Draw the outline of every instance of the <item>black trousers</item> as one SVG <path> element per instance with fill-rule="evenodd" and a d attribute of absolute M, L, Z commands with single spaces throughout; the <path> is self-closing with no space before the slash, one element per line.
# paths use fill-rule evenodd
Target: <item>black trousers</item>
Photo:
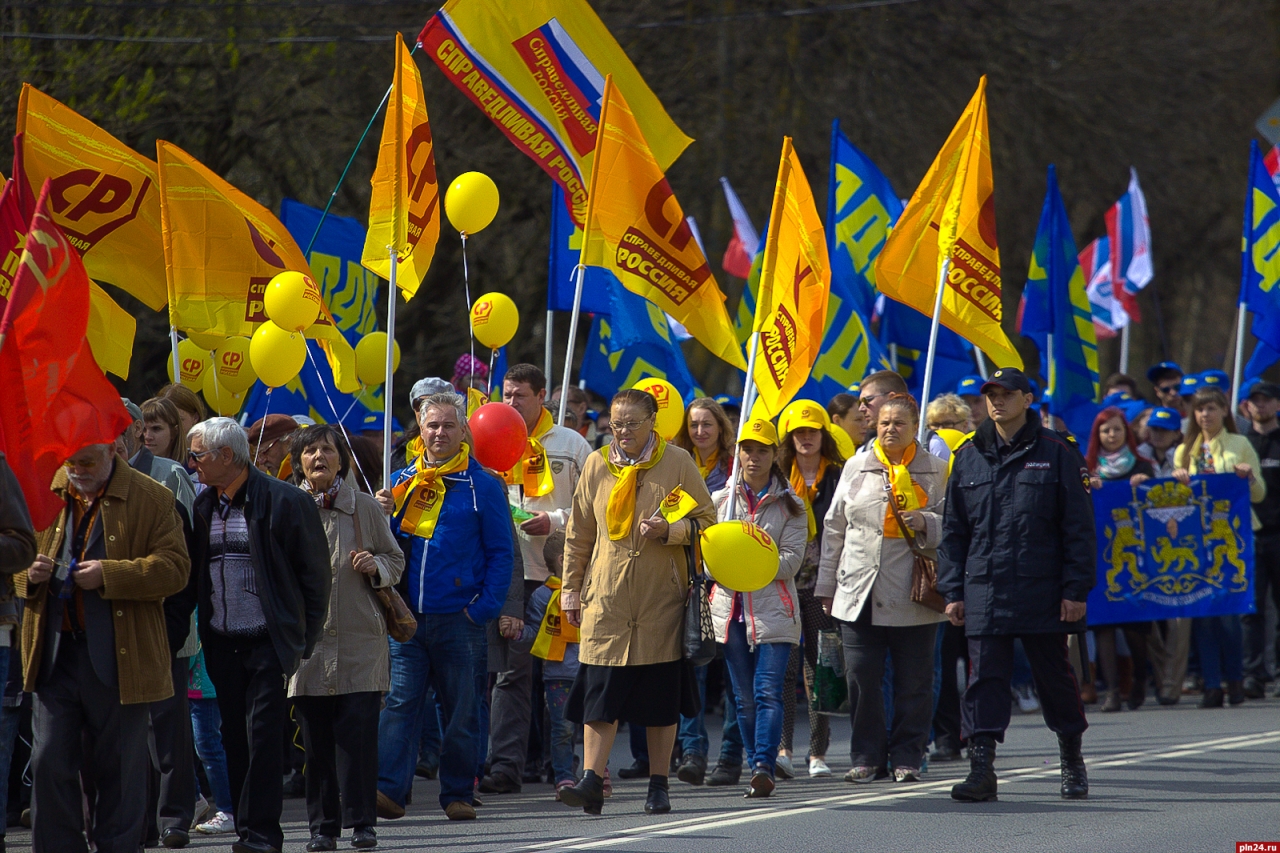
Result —
<path fill-rule="evenodd" d="M 286 721 L 287 702 L 285 676 L 270 639 L 239 641 L 209 631 L 204 645 L 207 671 L 214 685 L 222 721 L 221 734 L 226 755 L 232 801 L 236 806 L 236 831 L 241 841 L 269 845 L 277 849 L 283 848 L 283 833 L 280 823 L 282 810 L 284 761 L 279 738 Z"/>
<path fill-rule="evenodd" d="M 1015 635 L 996 635 L 992 636 L 969 636 L 970 677 L 962 702 L 962 733 L 965 738 L 987 735 L 1001 742 L 1010 721 L 1012 700 L 1010 680 L 1013 668 Z M 1076 680 L 1068 658 L 1066 633 L 1021 634 L 1022 641 L 1029 660 L 1044 719 L 1049 729 L 1059 734 L 1081 734 L 1088 728 Z"/>
<path fill-rule="evenodd" d="M 175 693 L 171 698 L 150 704 L 151 731 L 150 736 L 151 768 L 148 788 L 149 802 L 147 838 L 156 837 L 166 829 L 175 828 L 187 832 L 194 816 L 194 805 L 198 792 L 193 762 L 193 735 L 187 694 L 190 658 L 174 658 L 171 662 L 171 673 Z"/>
<path fill-rule="evenodd" d="M 304 770 L 309 827 L 312 835 L 340 837 L 342 828 L 366 828 L 376 825 L 376 805 L 378 774 L 378 725 L 382 693 L 374 691 L 324 696 L 295 696 L 293 700 L 301 730 L 306 758 Z"/>
<path fill-rule="evenodd" d="M 968 673 L 968 648 L 963 626 L 957 626 L 942 622 L 939 628 L 943 633 L 941 656 L 941 682 L 939 696 L 933 719 L 935 747 L 959 750 L 963 745 L 960 698 L 961 690 L 956 675 L 957 661 L 964 661 L 964 672 Z"/>
<path fill-rule="evenodd" d="M 1280 535 L 1255 536 L 1255 552 L 1254 583 L 1256 603 L 1256 613 L 1242 615 L 1244 657 L 1243 664 L 1244 675 L 1253 677 L 1262 682 L 1270 681 L 1271 677 L 1266 664 L 1266 649 L 1269 639 L 1273 645 L 1278 666 L 1280 666 L 1280 622 L 1277 623 L 1275 635 L 1268 639 L 1266 629 L 1268 597 L 1275 603 L 1276 609 L 1280 613 Z"/>

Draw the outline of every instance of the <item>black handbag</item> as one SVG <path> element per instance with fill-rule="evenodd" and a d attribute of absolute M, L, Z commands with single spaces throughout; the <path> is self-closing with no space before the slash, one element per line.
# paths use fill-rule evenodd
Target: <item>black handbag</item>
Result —
<path fill-rule="evenodd" d="M 716 653 L 716 644 L 710 610 L 710 592 L 711 581 L 702 570 L 698 523 L 690 518 L 690 544 L 686 546 L 690 583 L 686 599 L 682 646 L 683 657 L 694 666 L 702 666 L 712 662 Z"/>

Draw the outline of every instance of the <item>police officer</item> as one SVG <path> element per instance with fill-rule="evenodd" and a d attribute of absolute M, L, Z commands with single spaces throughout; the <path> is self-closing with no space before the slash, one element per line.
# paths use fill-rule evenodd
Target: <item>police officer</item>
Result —
<path fill-rule="evenodd" d="M 965 625 L 971 665 L 969 682 L 962 703 L 962 730 L 970 745 L 971 772 L 965 780 L 952 788 L 953 799 L 974 802 L 997 799 L 997 781 L 993 766 L 996 741 L 1002 741 L 1010 719 L 1014 639 L 1020 637 L 1030 661 L 1046 724 L 1059 736 L 1063 799 L 1086 798 L 1087 778 L 1080 741 L 1087 724 L 1067 651 L 1067 634 L 1083 631 L 1087 596 L 1095 581 L 1096 540 L 1087 468 L 1077 449 L 1058 433 L 1044 427 L 1033 408 L 1030 382 L 1020 370 L 1002 367 L 981 386 L 990 417 L 957 452 L 949 482 L 938 565 L 938 589 L 947 602 L 946 612 L 953 625 Z"/>

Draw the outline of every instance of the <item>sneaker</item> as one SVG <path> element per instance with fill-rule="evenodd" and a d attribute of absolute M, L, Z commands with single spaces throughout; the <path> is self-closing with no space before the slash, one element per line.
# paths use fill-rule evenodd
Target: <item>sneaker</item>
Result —
<path fill-rule="evenodd" d="M 915 782 L 920 781 L 920 770 L 909 767 L 895 767 L 893 773 L 894 781 L 898 783 Z"/>
<path fill-rule="evenodd" d="M 603 780 L 603 798 L 611 798 L 613 790 L 609 771 L 607 767 L 606 767 Z"/>
<path fill-rule="evenodd" d="M 1019 708 L 1022 713 L 1034 713 L 1040 710 L 1041 706 L 1031 684 L 1025 684 L 1013 688 L 1013 693 L 1018 703 Z"/>
<path fill-rule="evenodd" d="M 476 819 L 477 815 L 473 806 L 469 803 L 460 800 L 451 802 L 446 805 L 444 810 L 447 817 L 450 821 L 472 820 Z"/>
<path fill-rule="evenodd" d="M 223 811 L 217 811 L 213 817 L 207 821 L 196 826 L 195 830 L 200 833 L 211 835 L 229 834 L 235 832 L 235 821 L 233 815 Z"/>
<path fill-rule="evenodd" d="M 833 773 L 830 767 L 823 758 L 814 757 L 809 760 L 809 777 L 831 777 Z"/>
<path fill-rule="evenodd" d="M 558 803 L 561 799 L 561 793 L 564 789 L 573 787 L 575 784 L 575 780 L 562 780 L 556 783 L 555 788 L 555 799 Z"/>
<path fill-rule="evenodd" d="M 844 781 L 854 783 L 870 783 L 876 778 L 876 768 L 863 765 L 854 767 L 844 775 Z"/>
<path fill-rule="evenodd" d="M 791 757 L 789 756 L 778 755 L 775 762 L 775 774 L 778 779 L 791 779 L 795 778 L 795 772 Z"/>
<path fill-rule="evenodd" d="M 202 794 L 195 804 L 193 812 L 193 818 L 189 827 L 193 829 L 210 818 L 215 811 L 214 805 L 210 803 Z"/>

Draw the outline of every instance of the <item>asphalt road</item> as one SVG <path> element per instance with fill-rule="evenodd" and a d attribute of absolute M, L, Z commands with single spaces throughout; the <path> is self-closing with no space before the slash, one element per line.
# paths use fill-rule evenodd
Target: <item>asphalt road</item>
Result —
<path fill-rule="evenodd" d="M 642 813 L 646 782 L 618 780 L 601 817 L 587 817 L 555 802 L 549 785 L 527 785 L 521 794 L 487 796 L 477 821 L 450 823 L 436 805 L 437 784 L 419 779 L 407 817 L 379 825 L 379 849 L 441 851 L 541 851 L 607 849 L 627 853 L 841 851 L 1010 851 L 1186 853 L 1235 850 L 1236 841 L 1280 841 L 1280 699 L 1251 701 L 1237 708 L 1201 711 L 1190 696 L 1169 709 L 1150 705 L 1135 712 L 1092 714 L 1084 745 L 1092 785 L 1087 802 L 1063 802 L 1058 796 L 1056 742 L 1038 715 L 1015 715 L 1005 743 L 998 751 L 999 802 L 963 805 L 949 800 L 949 786 L 966 771 L 959 763 L 933 765 L 918 784 L 873 783 L 856 787 L 839 779 L 847 767 L 848 720 L 835 720 L 830 760 L 838 775 L 829 779 L 800 778 L 780 784 L 772 799 L 747 802 L 739 789 L 695 788 L 672 780 L 673 813 L 651 818 Z M 303 800 L 286 801 L 286 851 L 301 851 L 308 836 Z M 196 837 L 188 850 L 227 850 L 232 839 Z M 29 850 L 29 832 L 10 829 L 8 850 Z M 629 764 L 624 735 L 615 749 L 612 768 Z M 797 745 L 807 743 L 803 720 L 798 720 Z"/>

